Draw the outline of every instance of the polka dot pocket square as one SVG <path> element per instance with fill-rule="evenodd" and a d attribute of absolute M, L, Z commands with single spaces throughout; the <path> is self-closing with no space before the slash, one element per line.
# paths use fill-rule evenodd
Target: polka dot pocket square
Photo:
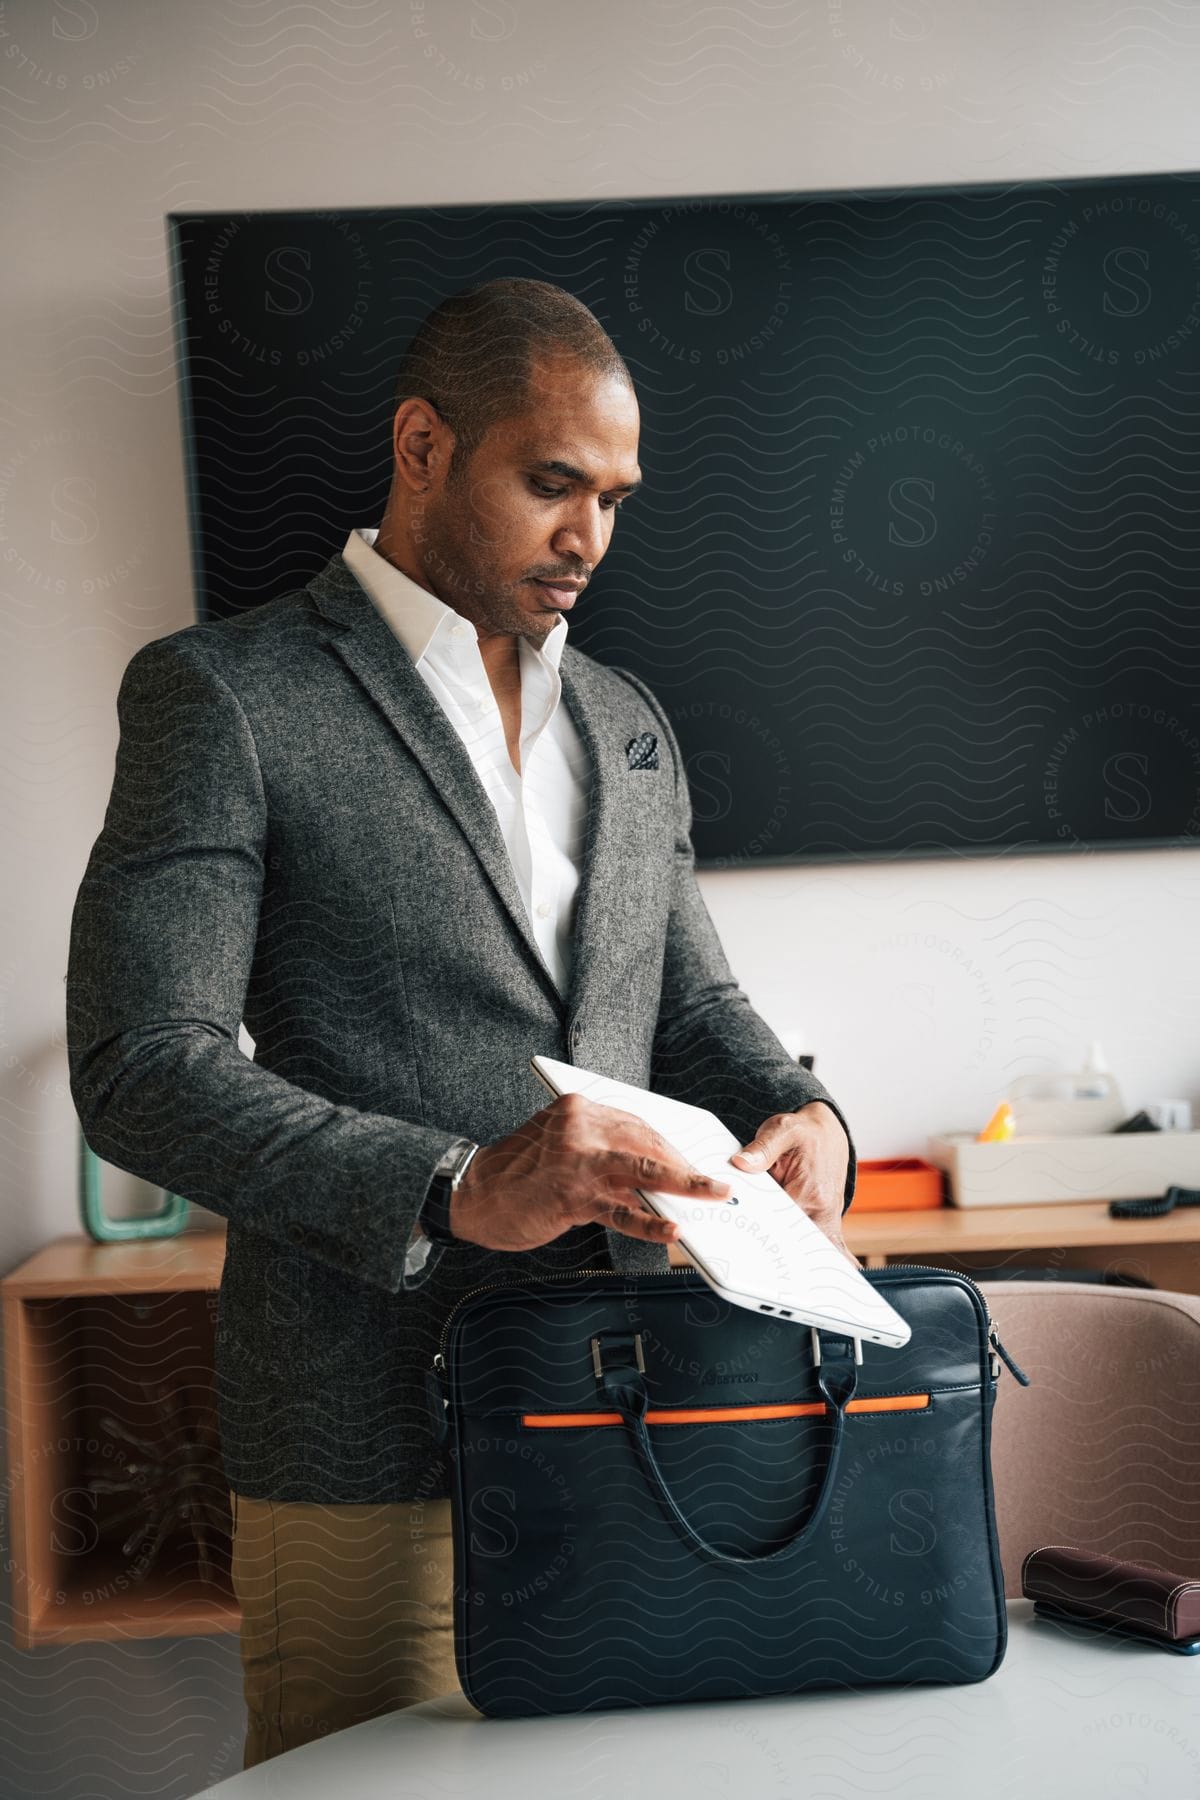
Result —
<path fill-rule="evenodd" d="M 630 739 L 627 746 L 627 758 L 628 766 L 631 770 L 646 769 L 655 769 L 659 768 L 658 743 L 655 733 L 644 731 Z"/>

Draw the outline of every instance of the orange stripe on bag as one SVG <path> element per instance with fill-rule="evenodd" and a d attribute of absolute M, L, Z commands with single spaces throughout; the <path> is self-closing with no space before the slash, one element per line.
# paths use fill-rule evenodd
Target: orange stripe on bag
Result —
<path fill-rule="evenodd" d="M 648 1410 L 644 1416 L 646 1423 L 672 1424 L 774 1419 L 819 1415 L 829 1410 L 823 1402 L 711 1408 L 684 1408 Z M 570 1427 L 621 1424 L 623 1416 L 616 1412 L 522 1414 L 521 1424 L 533 1427 Z M 929 1393 L 852 1399 L 845 1408 L 848 1413 L 911 1411 L 927 1408 L 930 1402 Z"/>

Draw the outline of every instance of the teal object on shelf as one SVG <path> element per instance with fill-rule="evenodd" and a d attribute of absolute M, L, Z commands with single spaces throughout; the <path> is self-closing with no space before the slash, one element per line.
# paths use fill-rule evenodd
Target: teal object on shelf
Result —
<path fill-rule="evenodd" d="M 186 1199 L 163 1191 L 163 1206 L 155 1213 L 141 1217 L 114 1219 L 105 1214 L 102 1196 L 102 1163 L 87 1144 L 81 1133 L 79 1139 L 79 1201 L 82 1221 L 89 1235 L 98 1242 L 153 1239 L 176 1235 L 181 1232 L 187 1219 L 188 1203 Z"/>

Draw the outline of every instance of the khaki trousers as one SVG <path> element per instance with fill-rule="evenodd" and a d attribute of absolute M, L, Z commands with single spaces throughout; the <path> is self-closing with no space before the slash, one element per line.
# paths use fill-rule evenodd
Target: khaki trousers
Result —
<path fill-rule="evenodd" d="M 461 1692 L 455 1667 L 452 1608 L 453 1564 L 450 1499 L 371 1504 L 278 1503 L 230 1493 L 233 1522 L 232 1582 L 242 1610 L 241 1655 L 248 1722 L 244 1761 L 247 1768 L 327 1734 L 426 1699 Z"/>

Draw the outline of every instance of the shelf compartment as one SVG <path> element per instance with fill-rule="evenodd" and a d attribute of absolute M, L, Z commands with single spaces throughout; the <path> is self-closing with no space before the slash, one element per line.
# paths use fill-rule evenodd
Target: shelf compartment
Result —
<path fill-rule="evenodd" d="M 216 1294 L 202 1290 L 64 1294 L 52 1299 L 11 1294 L 4 1295 L 7 1364 L 10 1532 L 3 1552 L 11 1564 L 14 1641 L 21 1647 L 123 1638 L 196 1635 L 236 1631 L 240 1616 L 230 1581 L 228 1493 L 219 1461 L 195 1461 L 196 1438 L 212 1434 L 212 1373 Z M 153 1487 L 159 1509 L 204 1501 L 210 1580 L 203 1579 L 200 1554 L 186 1519 L 176 1516 L 152 1558 L 142 1527 L 150 1514 L 136 1502 Z M 152 1457 L 111 1430 L 108 1420 L 157 1448 Z M 159 1384 L 171 1413 L 165 1421 L 144 1381 Z M 126 1483 L 120 1492 L 91 1491 L 94 1477 Z M 149 1461 L 165 1461 L 167 1477 L 152 1477 Z"/>

